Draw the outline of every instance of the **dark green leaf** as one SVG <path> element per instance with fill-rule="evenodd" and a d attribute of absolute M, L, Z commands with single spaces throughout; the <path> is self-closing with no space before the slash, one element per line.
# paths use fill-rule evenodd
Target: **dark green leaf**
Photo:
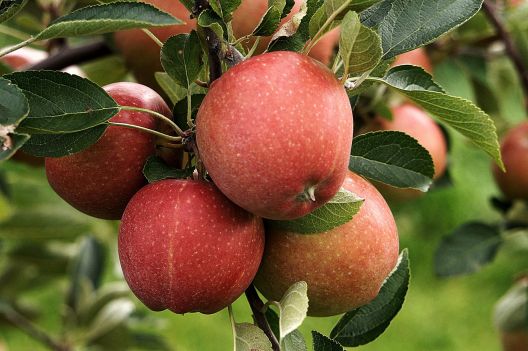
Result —
<path fill-rule="evenodd" d="M 85 7 L 72 12 L 53 21 L 47 28 L 37 35 L 38 40 L 67 37 L 94 35 L 101 34 L 134 28 L 142 28 L 182 24 L 183 22 L 169 14 L 160 10 L 153 6 L 142 2 L 129 2 L 123 1 Z"/>
<path fill-rule="evenodd" d="M 191 84 L 198 76 L 202 67 L 201 61 L 202 51 L 199 38 L 195 30 L 188 34 L 180 34 L 169 38 L 165 43 L 161 52 L 161 62 L 165 71 L 173 79 L 180 85 L 188 89 Z"/>
<path fill-rule="evenodd" d="M 108 125 L 104 124 L 89 129 L 73 133 L 63 134 L 35 134 L 23 145 L 22 150 L 34 156 L 41 157 L 60 157 L 70 155 L 85 149 L 98 141 L 104 133 Z"/>
<path fill-rule="evenodd" d="M 390 58 L 424 45 L 433 41 L 443 34 L 450 31 L 464 23 L 477 13 L 481 6 L 483 0 L 383 0 L 362 13 L 362 22 L 369 27 L 376 27 L 382 39 L 384 58 Z"/>
<path fill-rule="evenodd" d="M 30 108 L 29 116 L 23 120 L 19 127 L 18 131 L 30 134 L 40 134 L 69 133 L 84 130 L 98 125 L 108 120 L 118 112 L 118 105 L 102 88 L 87 79 L 57 71 L 27 71 L 11 73 L 5 77 L 19 86 L 27 97 Z"/>
<path fill-rule="evenodd" d="M 449 125 L 471 140 L 474 143 L 493 158 L 500 167 L 503 168 L 502 159 L 500 153 L 498 138 L 495 126 L 492 119 L 483 111 L 470 101 L 445 94 L 442 89 L 438 86 L 424 70 L 416 66 L 403 65 L 391 69 L 383 79 L 373 78 L 368 78 L 374 81 L 380 81 L 404 95 L 423 108 L 428 112 Z"/>
<path fill-rule="evenodd" d="M 414 188 L 423 191 L 427 191 L 432 182 L 434 171 L 434 167 L 432 159 L 427 150 L 423 147 L 413 138 L 403 132 L 393 131 L 381 131 L 360 135 L 354 138 L 352 148 L 352 154 L 350 158 L 349 169 L 370 179 L 378 181 L 394 186 L 404 188 Z"/>
<path fill-rule="evenodd" d="M 70 280 L 70 287 L 66 301 L 67 305 L 74 310 L 78 310 L 79 296 L 82 290 L 81 285 L 84 281 L 89 281 L 94 290 L 98 288 L 103 270 L 104 264 L 104 250 L 101 244 L 94 238 L 89 235 L 82 240 L 77 258 L 74 263 Z"/>
<path fill-rule="evenodd" d="M 268 9 L 258 25 L 253 31 L 252 35 L 257 36 L 269 36 L 273 34 L 277 29 L 283 16 L 282 15 L 284 11 L 286 4 L 286 0 L 268 0 Z"/>
<path fill-rule="evenodd" d="M 314 351 L 345 351 L 343 347 L 336 341 L 331 339 L 316 331 L 312 331 L 313 342 L 314 346 Z"/>
<path fill-rule="evenodd" d="M 152 155 L 147 161 L 144 167 L 143 172 L 149 183 L 152 183 L 160 180 L 167 179 L 182 179 L 190 177 L 193 173 L 193 169 L 185 169 L 183 170 L 171 167 L 166 164 L 158 157 Z"/>
<path fill-rule="evenodd" d="M 459 227 L 449 236 L 444 238 L 437 249 L 435 256 L 435 271 L 438 276 L 445 277 L 473 273 L 479 270 L 494 259 L 499 248 L 502 243 L 502 239 L 499 231 L 496 227 L 477 222 L 469 222 Z"/>
<path fill-rule="evenodd" d="M 408 288 L 410 277 L 410 268 L 407 249 L 405 249 L 400 256 L 398 264 L 396 268 L 382 287 L 378 295 L 371 303 L 349 312 L 344 315 L 333 329 L 330 336 L 344 346 L 351 347 L 362 345 L 371 342 L 381 335 L 400 310 L 404 302 Z"/>
<path fill-rule="evenodd" d="M 186 98 L 178 102 L 175 106 L 173 110 L 173 117 L 178 126 L 184 130 L 188 128 L 187 119 L 187 114 L 188 102 Z M 204 98 L 205 98 L 205 94 L 194 94 L 191 98 L 191 116 L 194 121 L 196 115 L 201 104 Z"/>
<path fill-rule="evenodd" d="M 2 0 L 4 1 L 0 1 L 0 23 L 5 21 L 14 16 L 27 4 L 28 0 Z"/>
<path fill-rule="evenodd" d="M 211 29 L 219 38 L 223 38 L 225 33 L 227 33 L 227 30 L 223 21 L 214 11 L 208 9 L 203 11 L 198 18 L 198 24 L 200 27 L 207 28 Z"/>
<path fill-rule="evenodd" d="M 231 21 L 233 12 L 240 6 L 242 0 L 210 0 L 209 3 L 217 15 L 221 17 L 226 23 Z"/>
<path fill-rule="evenodd" d="M 333 199 L 326 204 L 307 215 L 298 219 L 287 221 L 267 221 L 270 225 L 279 227 L 285 230 L 303 234 L 311 234 L 324 232 L 332 229 L 350 221 L 359 210 L 364 201 L 356 195 L 342 188 Z"/>

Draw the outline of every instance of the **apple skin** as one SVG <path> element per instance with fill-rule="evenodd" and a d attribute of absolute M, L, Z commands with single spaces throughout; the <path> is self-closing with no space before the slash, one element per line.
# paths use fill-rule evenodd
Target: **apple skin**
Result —
<path fill-rule="evenodd" d="M 171 180 L 158 181 L 145 187 L 132 198 L 125 211 L 121 224 L 118 242 L 119 257 L 125 278 L 134 294 L 148 307 L 155 311 L 168 309 L 176 313 L 199 312 L 209 314 L 217 312 L 226 307 L 237 299 L 251 283 L 258 269 L 264 249 L 264 230 L 262 220 L 233 204 L 212 183 L 196 180 Z"/>
<path fill-rule="evenodd" d="M 227 197 L 241 207 L 261 217 L 280 220 L 297 218 L 305 215 L 329 201 L 338 191 L 347 173 L 353 130 L 353 117 L 347 94 L 332 72 L 320 63 L 304 55 L 287 51 L 266 53 L 256 56 L 235 66 L 213 83 L 197 114 L 196 138 L 201 158 L 213 181 Z M 315 202 L 309 194 L 313 189 Z"/>
<path fill-rule="evenodd" d="M 425 48 L 421 47 L 399 55 L 396 58 L 396 59 L 392 65 L 392 67 L 403 65 L 413 65 L 422 67 L 425 71 L 432 75 L 433 71 L 433 67 L 425 49 Z"/>
<path fill-rule="evenodd" d="M 146 183 L 142 170 L 147 158 L 155 153 L 155 137 L 148 133 L 123 127 L 110 126 L 97 143 L 82 151 L 68 156 L 57 158 L 46 158 L 45 164 L 48 181 L 57 194 L 78 210 L 94 217 L 105 219 L 120 219 L 129 199 Z M 104 87 L 108 94 L 119 104 L 123 106 L 134 106 L 152 110 L 170 117 L 170 110 L 161 97 L 153 90 L 140 84 L 127 82 L 121 82 L 108 85 Z M 158 124 L 156 119 L 147 113 L 128 111 L 122 111 L 110 119 L 111 121 L 132 124 L 155 130 Z"/>
<path fill-rule="evenodd" d="M 528 122 L 523 122 L 510 130 L 504 137 L 501 146 L 501 152 L 506 169 L 506 173 L 502 172 L 496 165 L 492 166 L 495 179 L 498 186 L 504 195 L 510 199 L 519 199 L 528 200 Z"/>
<path fill-rule="evenodd" d="M 163 71 L 160 59 L 160 47 L 149 37 L 142 30 L 136 29 L 116 32 L 114 35 L 115 44 L 123 56 L 127 65 L 133 73 L 137 81 L 159 91 L 159 87 L 153 74 L 158 71 Z M 188 33 L 195 28 L 196 21 L 190 18 L 190 13 L 180 1 L 174 0 L 146 0 L 142 2 L 151 4 L 185 22 L 186 24 L 154 28 L 149 29 L 160 41 L 164 42 L 170 37 L 179 34 Z"/>
<path fill-rule="evenodd" d="M 351 221 L 333 229 L 319 234 L 305 235 L 286 231 L 271 225 L 266 227 L 266 246 L 261 266 L 255 280 L 255 285 L 266 298 L 278 301 L 291 284 L 300 281 L 306 281 L 308 285 L 309 315 L 316 316 L 329 316 L 343 313 L 368 303 L 376 297 L 384 281 L 396 265 L 399 252 L 398 231 L 393 216 L 385 200 L 372 184 L 356 174 L 349 172 L 343 184 L 344 188 L 365 199 L 360 210 Z"/>

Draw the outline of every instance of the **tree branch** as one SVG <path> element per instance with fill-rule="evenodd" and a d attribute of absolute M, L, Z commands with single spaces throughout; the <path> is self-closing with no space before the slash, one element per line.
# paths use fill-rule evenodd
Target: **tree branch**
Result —
<path fill-rule="evenodd" d="M 264 303 L 260 299 L 256 290 L 254 286 L 251 284 L 245 292 L 246 297 L 248 301 L 252 311 L 254 320 L 257 325 L 262 329 L 272 344 L 273 351 L 280 351 L 280 346 L 279 342 L 271 329 L 265 316 L 263 312 Z"/>
<path fill-rule="evenodd" d="M 105 41 L 101 40 L 96 42 L 72 48 L 65 48 L 56 54 L 49 57 L 29 67 L 28 70 L 60 70 L 72 65 L 80 64 L 99 58 L 105 57 L 113 54 L 112 49 L 107 45 Z"/>
<path fill-rule="evenodd" d="M 489 0 L 485 0 L 482 8 L 485 13 L 497 32 L 500 38 L 505 44 L 506 52 L 514 64 L 517 70 L 519 75 L 526 95 L 528 95 L 528 68 L 525 64 L 522 58 L 516 48 L 511 37 L 506 28 L 499 17 L 494 3 Z"/>
<path fill-rule="evenodd" d="M 8 306 L 3 306 L 0 309 L 0 314 L 8 321 L 34 339 L 40 342 L 46 346 L 50 349 L 54 351 L 70 351 L 69 347 L 58 342 L 52 339 L 48 334 L 43 331 L 39 329 L 23 316 L 14 309 Z"/>

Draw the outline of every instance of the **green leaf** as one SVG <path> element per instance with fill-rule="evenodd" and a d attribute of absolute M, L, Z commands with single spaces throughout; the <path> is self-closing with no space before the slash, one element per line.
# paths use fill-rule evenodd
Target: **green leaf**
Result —
<path fill-rule="evenodd" d="M 178 126 L 184 130 L 188 129 L 189 127 L 187 123 L 187 117 L 188 101 L 185 97 L 175 105 L 173 109 L 173 116 L 174 120 Z M 191 117 L 194 121 L 196 117 L 199 108 L 202 102 L 205 97 L 205 94 L 198 93 L 191 96 Z"/>
<path fill-rule="evenodd" d="M 389 58 L 427 44 L 464 23 L 477 13 L 481 6 L 483 0 L 383 0 L 363 12 L 361 18 L 365 25 L 376 28 L 382 39 L 384 58 Z"/>
<path fill-rule="evenodd" d="M 222 19 L 213 11 L 208 9 L 203 11 L 198 18 L 198 26 L 211 29 L 219 38 L 223 38 L 225 33 L 228 31 L 226 29 Z"/>
<path fill-rule="evenodd" d="M 302 18 L 300 23 L 296 31 L 293 35 L 281 36 L 272 41 L 268 47 L 268 51 L 278 51 L 282 50 L 301 51 L 304 46 L 306 41 L 310 38 L 309 29 L 310 20 L 322 4 L 322 0 L 307 0 L 305 5 L 301 5 L 307 9 L 301 8 L 302 12 L 306 11 L 306 14 Z"/>
<path fill-rule="evenodd" d="M 2 129 L 8 126 L 16 126 L 29 114 L 29 104 L 22 90 L 8 80 L 0 77 L 0 125 Z M 0 138 L 2 135 L 0 129 Z"/>
<path fill-rule="evenodd" d="M 77 132 L 64 134 L 35 134 L 23 145 L 22 150 L 34 156 L 41 157 L 60 157 L 69 155 L 84 150 L 98 141 L 102 136 L 108 126 L 106 123 L 89 129 Z"/>
<path fill-rule="evenodd" d="M 88 345 L 92 341 L 97 339 L 105 335 L 126 322 L 134 310 L 134 304 L 127 298 L 120 298 L 122 299 L 113 300 L 102 309 L 94 319 L 86 332 L 85 339 Z"/>
<path fill-rule="evenodd" d="M 373 69 L 379 64 L 382 54 L 381 40 L 375 31 L 361 24 L 357 13 L 351 11 L 346 14 L 341 23 L 341 33 L 339 45 L 339 54 L 344 61 L 345 71 L 350 74 L 360 74 Z"/>
<path fill-rule="evenodd" d="M 258 327 L 252 324 L 246 323 L 238 323 L 235 325 L 236 337 L 235 351 L 251 351 L 255 350 L 264 351 L 273 351 L 271 343 L 263 331 Z"/>
<path fill-rule="evenodd" d="M 280 312 L 279 327 L 280 341 L 289 334 L 297 329 L 303 322 L 307 315 L 308 308 L 307 283 L 303 281 L 291 285 L 283 296 L 280 302 Z"/>
<path fill-rule="evenodd" d="M 142 2 L 129 2 L 123 1 L 85 7 L 74 11 L 53 21 L 48 27 L 37 35 L 36 39 L 40 40 L 64 37 L 69 37 L 95 35 L 135 28 L 142 28 L 182 24 L 183 22 L 169 14 L 160 10 L 153 6 Z"/>
<path fill-rule="evenodd" d="M 24 133 L 37 134 L 71 133 L 91 128 L 107 121 L 119 111 L 117 103 L 99 86 L 87 79 L 57 71 L 27 71 L 23 72 L 15 72 L 4 77 L 10 80 L 22 90 L 28 100 L 30 108 L 29 115 L 22 122 L 17 130 Z"/>
<path fill-rule="evenodd" d="M 226 23 L 231 21 L 233 12 L 240 6 L 242 0 L 210 0 L 209 3 L 212 8 Z"/>
<path fill-rule="evenodd" d="M 152 183 L 160 180 L 167 179 L 184 179 L 189 177 L 193 174 L 193 169 L 185 169 L 183 170 L 171 167 L 164 163 L 160 158 L 155 156 L 151 156 L 147 161 L 143 169 L 143 174 L 147 179 L 149 183 Z"/>
<path fill-rule="evenodd" d="M 495 327 L 502 332 L 524 333 L 528 328 L 528 281 L 521 279 L 496 303 L 494 310 L 493 320 Z"/>
<path fill-rule="evenodd" d="M 94 238 L 90 236 L 86 236 L 81 242 L 78 254 L 74 262 L 70 278 L 70 287 L 65 303 L 75 311 L 79 308 L 79 295 L 81 291 L 81 283 L 84 281 L 89 281 L 93 289 L 97 289 L 99 285 L 104 266 L 104 250 L 101 244 Z"/>
<path fill-rule="evenodd" d="M 0 162 L 8 159 L 12 157 L 30 138 L 29 134 L 10 133 L 6 135 L 1 137 L 0 138 L 3 142 L 3 144 L 0 148 Z M 2 127 L 0 125 L 0 130 Z"/>
<path fill-rule="evenodd" d="M 445 277 L 473 273 L 479 270 L 494 259 L 503 241 L 498 228 L 483 223 L 475 222 L 469 222 L 459 227 L 450 235 L 444 238 L 437 249 L 435 256 L 435 271 L 438 276 Z"/>
<path fill-rule="evenodd" d="M 277 29 L 279 27 L 286 4 L 286 0 L 268 0 L 268 9 L 257 26 L 253 31 L 252 35 L 257 36 L 269 36 L 273 34 Z"/>
<path fill-rule="evenodd" d="M 28 0 L 2 0 L 4 1 L 0 1 L 0 23 L 5 21 L 12 17 L 14 17 L 28 2 Z"/>
<path fill-rule="evenodd" d="M 434 165 L 431 157 L 428 151 L 418 143 L 418 141 L 403 132 L 393 131 L 380 131 L 359 135 L 353 139 L 352 152 L 349 164 L 349 169 L 354 172 L 373 180 L 379 181 L 396 187 L 405 188 L 414 188 L 425 192 L 430 187 L 434 173 Z"/>
<path fill-rule="evenodd" d="M 195 30 L 188 34 L 180 34 L 169 38 L 165 43 L 161 51 L 161 62 L 164 69 L 175 82 L 188 89 L 198 76 L 202 68 L 201 59 L 202 55 L 202 51 L 199 38 Z"/>
<path fill-rule="evenodd" d="M 187 89 L 176 83 L 167 73 L 163 72 L 155 72 L 155 78 L 157 82 L 169 98 L 173 104 L 175 104 L 187 96 Z"/>
<path fill-rule="evenodd" d="M 281 351 L 307 351 L 306 341 L 305 341 L 304 337 L 300 331 L 296 329 L 284 337 L 281 342 Z M 279 339 L 280 331 L 280 324 L 279 317 L 276 312 L 269 308 L 268 308 L 265 313 L 266 318 L 274 335 Z"/>
<path fill-rule="evenodd" d="M 289 221 L 268 221 L 272 226 L 276 226 L 285 230 L 303 234 L 311 234 L 324 232 L 332 229 L 350 221 L 359 210 L 364 200 L 346 189 L 342 188 L 333 199 L 323 206 L 317 209 L 311 213 L 301 218 Z"/>
<path fill-rule="evenodd" d="M 467 137 L 480 148 L 491 156 L 501 168 L 504 168 L 501 156 L 496 128 L 491 118 L 483 111 L 470 101 L 458 97 L 454 97 L 446 94 L 442 90 L 423 69 L 414 66 L 402 65 L 391 69 L 383 79 L 375 78 L 368 78 L 374 81 L 380 81 L 404 95 L 431 114 L 452 127 L 463 135 Z"/>
<path fill-rule="evenodd" d="M 366 305 L 349 312 L 344 315 L 333 329 L 330 336 L 341 344 L 347 347 L 353 347 L 365 344 L 374 340 L 383 333 L 390 323 L 400 310 L 404 302 L 408 288 L 410 277 L 410 267 L 407 248 L 400 255 L 399 261 L 396 267 L 382 287 L 378 295 L 373 301 Z"/>
<path fill-rule="evenodd" d="M 343 347 L 336 341 L 331 339 L 316 331 L 312 331 L 313 342 L 314 346 L 314 351 L 345 351 Z"/>

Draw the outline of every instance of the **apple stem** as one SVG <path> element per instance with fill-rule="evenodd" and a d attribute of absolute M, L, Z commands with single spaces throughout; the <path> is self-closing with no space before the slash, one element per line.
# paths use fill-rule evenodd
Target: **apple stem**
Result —
<path fill-rule="evenodd" d="M 272 330 L 265 316 L 265 310 L 266 306 L 259 297 L 254 285 L 250 285 L 245 292 L 246 297 L 252 310 L 254 322 L 262 329 L 272 344 L 272 349 L 275 351 L 280 351 L 280 344 L 278 340 Z"/>
<path fill-rule="evenodd" d="M 108 121 L 107 123 L 111 126 L 117 126 L 124 127 L 132 129 L 136 129 L 144 132 L 152 134 L 167 140 L 176 142 L 180 142 L 182 141 L 182 137 L 177 137 L 168 135 L 154 130 L 135 125 L 125 123 L 113 122 Z"/>
<path fill-rule="evenodd" d="M 336 18 L 339 15 L 349 7 L 351 0 L 347 0 L 338 9 L 329 16 L 325 22 L 311 40 L 306 43 L 304 48 L 302 52 L 303 54 L 308 55 L 312 49 L 326 32 L 327 29 L 332 23 Z"/>
<path fill-rule="evenodd" d="M 169 118 L 157 112 L 147 109 L 137 107 L 129 106 L 120 106 L 120 110 L 135 111 L 140 112 L 147 113 L 163 121 L 169 125 L 170 125 L 173 130 L 177 133 L 179 137 L 183 137 L 186 135 L 185 134 L 177 124 Z"/>
<path fill-rule="evenodd" d="M 15 45 L 8 47 L 3 50 L 0 51 L 0 57 L 2 57 L 21 48 L 30 44 L 36 40 L 36 38 L 34 37 L 30 37 L 30 38 L 19 43 Z"/>
<path fill-rule="evenodd" d="M 4 304 L 0 304 L 0 314 L 7 320 L 22 331 L 34 339 L 40 342 L 45 345 L 50 349 L 56 351 L 68 351 L 71 349 L 66 345 L 64 345 L 59 342 L 55 340 L 49 335 L 45 331 L 41 330 L 25 317 L 13 308 L 8 305 Z"/>
<path fill-rule="evenodd" d="M 163 42 L 158 39 L 151 31 L 145 28 L 144 28 L 141 30 L 161 48 L 164 45 Z"/>

